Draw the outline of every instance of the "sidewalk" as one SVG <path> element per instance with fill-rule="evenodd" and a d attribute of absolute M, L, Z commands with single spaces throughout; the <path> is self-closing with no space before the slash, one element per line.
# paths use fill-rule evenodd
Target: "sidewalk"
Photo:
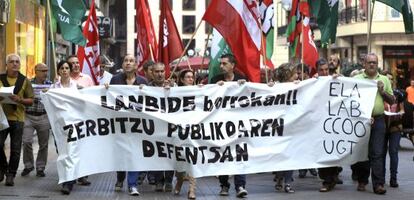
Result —
<path fill-rule="evenodd" d="M 356 183 L 351 180 L 351 172 L 349 166 L 344 166 L 344 170 L 341 174 L 341 178 L 345 181 L 343 185 L 337 185 L 333 192 L 323 193 L 318 192 L 321 182 L 319 178 L 311 176 L 308 172 L 307 178 L 299 179 L 296 171 L 294 175 L 293 187 L 297 192 L 290 194 L 282 192 L 276 192 L 274 188 L 273 175 L 269 173 L 247 175 L 247 189 L 249 193 L 246 199 L 269 199 L 286 200 L 297 199 L 316 200 L 341 199 L 345 200 L 354 199 L 374 200 L 383 199 L 412 199 L 414 195 L 414 178 L 413 145 L 406 139 L 402 139 L 401 143 L 399 171 L 399 188 L 391 188 L 388 186 L 389 180 L 389 175 L 387 171 L 386 195 L 377 195 L 372 192 L 372 186 L 368 184 L 366 192 L 360 192 L 356 191 Z M 163 200 L 172 199 L 176 200 L 181 199 L 187 199 L 188 182 L 185 182 L 180 196 L 175 196 L 171 193 L 160 193 L 154 192 L 154 187 L 145 183 L 139 187 L 140 197 L 133 197 L 128 195 L 125 182 L 123 192 L 114 192 L 114 185 L 116 178 L 116 172 L 93 175 L 88 178 L 93 184 L 90 186 L 82 186 L 76 185 L 69 196 L 60 195 L 60 186 L 57 185 L 58 179 L 56 167 L 56 160 L 57 156 L 55 150 L 52 139 L 50 140 L 49 147 L 49 162 L 46 169 L 46 177 L 42 178 L 36 177 L 34 171 L 26 177 L 19 176 L 23 167 L 23 161 L 20 162 L 19 172 L 16 177 L 14 187 L 8 187 L 4 186 L 4 180 L 0 185 L 0 199 L 10 200 L 37 199 L 48 199 L 52 200 L 61 199 L 115 199 L 119 200 L 128 199 L 152 199 Z M 197 199 L 236 199 L 233 182 L 230 178 L 232 184 L 229 197 L 221 197 L 217 195 L 220 190 L 218 179 L 214 177 L 197 178 Z M 34 145 L 35 150 L 37 151 L 37 145 Z"/>

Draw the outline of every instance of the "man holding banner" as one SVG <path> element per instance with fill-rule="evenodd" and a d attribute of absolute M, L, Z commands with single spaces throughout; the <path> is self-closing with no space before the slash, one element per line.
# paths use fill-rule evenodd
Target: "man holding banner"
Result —
<path fill-rule="evenodd" d="M 231 54 L 225 54 L 221 56 L 220 63 L 220 68 L 224 73 L 215 76 L 211 79 L 211 83 L 214 83 L 226 81 L 233 81 L 246 80 L 244 79 L 246 78 L 239 74 L 234 72 L 234 68 L 236 64 L 236 62 L 235 57 Z M 234 179 L 235 188 L 237 192 L 237 197 L 242 198 L 248 194 L 247 190 L 245 189 L 246 181 L 246 175 L 236 175 L 235 174 Z M 223 175 L 219 176 L 220 186 L 221 184 L 221 190 L 219 194 L 222 196 L 228 196 L 229 194 L 230 183 L 228 182 L 229 176 L 227 175 Z"/>
<path fill-rule="evenodd" d="M 386 194 L 386 189 L 384 188 L 385 178 L 385 164 L 384 160 L 385 148 L 385 132 L 386 130 L 384 118 L 384 101 L 389 104 L 393 104 L 394 98 L 390 81 L 387 77 L 378 73 L 378 59 L 377 55 L 373 53 L 370 53 L 366 55 L 364 64 L 365 72 L 354 77 L 361 79 L 376 80 L 378 89 L 375 99 L 374 107 L 372 113 L 373 122 L 371 126 L 371 136 L 370 134 L 368 161 L 359 162 L 354 165 L 356 173 L 358 177 L 358 184 L 357 191 L 365 191 L 365 187 L 368 182 L 369 174 L 372 169 L 371 175 L 374 194 Z"/>

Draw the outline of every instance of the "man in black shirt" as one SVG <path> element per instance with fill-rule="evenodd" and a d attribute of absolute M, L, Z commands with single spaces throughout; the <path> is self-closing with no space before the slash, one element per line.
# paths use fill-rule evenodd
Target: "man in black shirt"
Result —
<path fill-rule="evenodd" d="M 236 72 L 234 72 L 234 68 L 236 64 L 236 61 L 233 55 L 231 54 L 225 54 L 221 56 L 220 65 L 220 67 L 223 73 L 217 75 L 212 78 L 210 83 L 216 83 L 219 81 L 237 81 L 242 79 L 246 80 L 246 77 Z"/>

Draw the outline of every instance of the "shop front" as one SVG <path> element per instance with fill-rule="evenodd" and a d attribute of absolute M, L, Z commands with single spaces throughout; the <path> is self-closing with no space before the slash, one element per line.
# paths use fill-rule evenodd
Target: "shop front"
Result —
<path fill-rule="evenodd" d="M 46 59 L 46 8 L 42 5 L 40 0 L 10 0 L 10 11 L 9 20 L 6 25 L 5 38 L 6 38 L 5 45 L 6 47 L 4 56 L 11 53 L 17 53 L 21 58 L 21 73 L 31 79 L 34 75 L 34 67 L 37 63 L 42 62 L 44 63 Z M 1 66 L 0 70 L 4 70 L 6 66 Z"/>
<path fill-rule="evenodd" d="M 414 46 L 383 46 L 384 68 L 389 71 L 394 75 L 396 82 L 398 88 L 405 89 L 409 84 L 410 80 L 414 79 Z"/>

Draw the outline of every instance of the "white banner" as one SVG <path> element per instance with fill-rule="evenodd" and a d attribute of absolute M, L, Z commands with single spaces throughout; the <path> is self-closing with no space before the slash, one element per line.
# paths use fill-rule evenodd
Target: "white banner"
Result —
<path fill-rule="evenodd" d="M 277 83 L 272 88 L 265 84 L 247 83 L 240 86 L 236 83 L 225 83 L 222 87 L 214 84 L 202 86 L 175 87 L 168 89 L 145 86 L 141 89 L 137 86 L 112 85 L 107 89 L 101 86 L 87 88 L 80 90 L 52 89 L 41 96 L 47 111 L 55 137 L 59 153 L 58 162 L 59 183 L 92 174 L 113 171 L 173 170 L 186 171 L 197 177 L 228 174 L 243 174 L 293 169 L 314 168 L 346 165 L 367 159 L 371 112 L 377 90 L 376 83 L 358 79 L 321 77 L 297 83 Z"/>

